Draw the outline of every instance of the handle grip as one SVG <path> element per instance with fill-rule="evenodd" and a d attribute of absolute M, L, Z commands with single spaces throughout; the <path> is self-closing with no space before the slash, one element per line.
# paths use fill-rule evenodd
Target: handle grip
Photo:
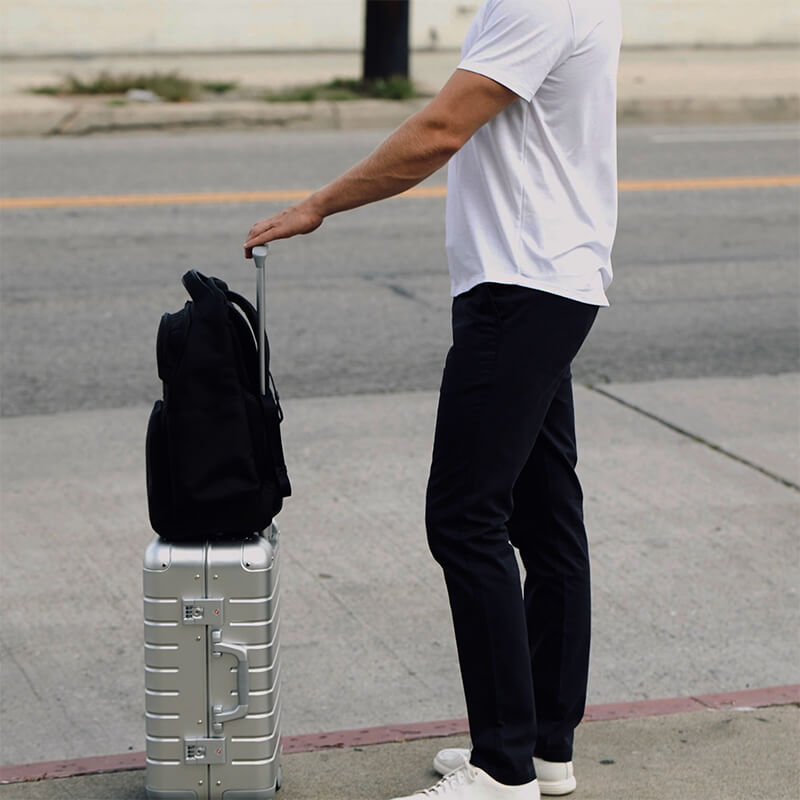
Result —
<path fill-rule="evenodd" d="M 268 244 L 259 245 L 252 248 L 252 253 L 255 265 L 257 269 L 261 269 L 265 267 L 266 258 L 268 254 Z"/>
<path fill-rule="evenodd" d="M 212 633 L 212 655 L 231 654 L 237 659 L 237 686 L 238 704 L 225 711 L 221 705 L 215 705 L 212 710 L 212 724 L 215 732 L 221 732 L 222 723 L 247 716 L 249 701 L 249 666 L 248 651 L 246 646 L 222 641 L 222 632 L 215 629 Z"/>

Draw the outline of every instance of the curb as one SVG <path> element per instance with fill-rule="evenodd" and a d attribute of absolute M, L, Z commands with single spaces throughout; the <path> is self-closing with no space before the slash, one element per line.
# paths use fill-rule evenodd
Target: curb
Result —
<path fill-rule="evenodd" d="M 644 124 L 679 124 L 795 122 L 800 120 L 800 95 L 777 95 L 772 97 L 706 98 L 633 99 L 621 101 L 618 105 L 618 121 L 619 125 Z"/>
<path fill-rule="evenodd" d="M 346 130 L 396 127 L 428 102 L 428 97 L 407 101 L 361 100 L 343 102 L 273 103 L 243 101 L 115 106 L 102 105 L 96 102 L 54 101 L 50 108 L 22 109 L 0 108 L 0 137 L 76 135 L 143 130 L 176 130 L 192 128 L 221 129 L 234 128 L 272 127 L 296 130 Z M 654 124 L 768 122 L 797 121 L 800 117 L 800 95 L 779 95 L 772 97 L 750 97 L 719 99 L 683 97 L 664 99 L 621 99 L 618 105 L 619 124 Z"/>
<path fill-rule="evenodd" d="M 201 103 L 148 104 L 124 106 L 106 106 L 94 102 L 73 104 L 68 101 L 59 101 L 50 108 L 31 110 L 0 109 L 0 136 L 39 136 L 76 135 L 143 130 L 177 130 L 191 128 L 232 128 L 273 127 L 297 130 L 342 130 L 395 127 L 424 106 L 429 99 L 417 99 L 409 101 L 360 100 L 343 102 L 274 103 L 243 101 Z"/>
<path fill-rule="evenodd" d="M 588 706 L 583 721 L 588 722 L 632 719 L 698 711 L 746 710 L 775 706 L 800 705 L 800 684 L 694 696 Z M 285 755 L 323 750 L 393 743 L 469 734 L 467 719 L 456 719 L 430 722 L 382 726 L 315 734 L 282 737 L 282 750 Z M 143 769 L 145 765 L 145 752 L 133 752 L 126 754 L 6 766 L 0 767 L 0 785 Z"/>

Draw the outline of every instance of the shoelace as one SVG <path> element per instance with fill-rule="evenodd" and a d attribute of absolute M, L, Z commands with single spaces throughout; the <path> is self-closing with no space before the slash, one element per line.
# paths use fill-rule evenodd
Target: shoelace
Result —
<path fill-rule="evenodd" d="M 445 795 L 461 786 L 469 785 L 475 781 L 476 774 L 469 763 L 466 763 L 446 775 L 432 787 L 421 792 L 420 796 L 425 797 L 440 797 Z"/>

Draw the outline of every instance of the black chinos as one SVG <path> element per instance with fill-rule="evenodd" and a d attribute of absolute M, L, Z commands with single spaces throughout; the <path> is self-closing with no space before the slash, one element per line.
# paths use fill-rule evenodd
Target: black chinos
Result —
<path fill-rule="evenodd" d="M 503 784 L 523 784 L 535 778 L 532 755 L 551 761 L 571 761 L 573 733 L 584 713 L 590 640 L 590 582 L 588 549 L 583 521 L 582 492 L 575 470 L 577 460 L 570 365 L 595 320 L 598 307 L 529 288 L 484 282 L 453 300 L 453 344 L 448 354 L 442 381 L 426 507 L 426 521 L 430 550 L 443 569 L 451 607 L 473 746 L 471 761 Z M 526 573 L 524 593 L 512 544 L 520 551 Z"/>

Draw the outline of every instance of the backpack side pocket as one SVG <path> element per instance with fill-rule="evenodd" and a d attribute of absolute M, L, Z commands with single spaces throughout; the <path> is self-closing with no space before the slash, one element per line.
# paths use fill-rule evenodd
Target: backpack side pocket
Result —
<path fill-rule="evenodd" d="M 171 533 L 172 523 L 172 489 L 170 476 L 169 451 L 166 434 L 163 400 L 156 400 L 148 422 L 145 448 L 146 470 L 146 480 L 149 515 L 152 527 L 160 535 L 167 536 Z"/>

